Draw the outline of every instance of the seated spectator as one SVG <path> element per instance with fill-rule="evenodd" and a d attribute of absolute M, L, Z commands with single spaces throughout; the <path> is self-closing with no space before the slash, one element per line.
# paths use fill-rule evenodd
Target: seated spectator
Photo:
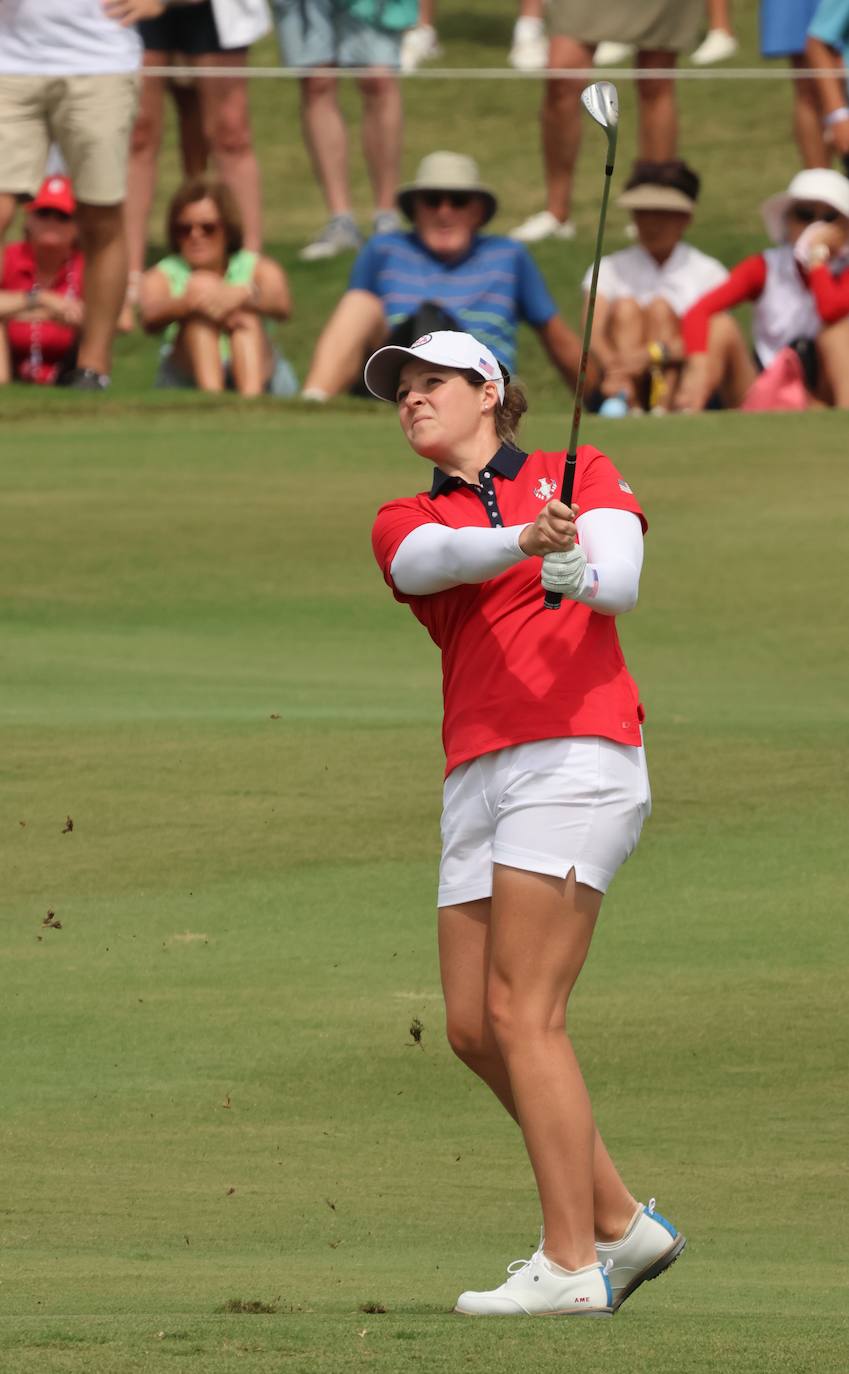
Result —
<path fill-rule="evenodd" d="M 620 397 L 630 410 L 669 409 L 678 383 L 683 352 L 680 329 L 680 318 L 702 294 L 723 282 L 728 274 L 722 264 L 683 241 L 691 222 L 700 186 L 699 176 L 680 159 L 663 162 L 637 161 L 618 203 L 631 211 L 639 242 L 603 258 L 600 263 L 591 346 L 603 369 L 601 388 L 594 398 Z M 584 277 L 583 288 L 588 297 L 592 269 Z"/>
<path fill-rule="evenodd" d="M 83 260 L 78 244 L 76 206 L 71 185 L 66 177 L 55 176 L 47 178 L 27 208 L 23 241 L 9 244 L 3 253 L 0 275 L 0 384 L 14 379 L 48 386 L 69 378 L 75 367 L 83 314 L 82 296 Z"/>
<path fill-rule="evenodd" d="M 290 293 L 285 274 L 275 261 L 242 248 L 242 225 L 235 199 L 225 184 L 201 177 L 185 183 L 174 196 L 168 209 L 166 234 L 171 253 L 142 276 L 139 315 L 146 331 L 165 334 L 155 386 L 164 387 L 195 387 L 212 393 L 231 388 L 248 397 L 266 392 L 280 396 L 293 395 L 298 386 L 290 365 L 272 345 L 265 321 L 285 319 L 290 315 Z"/>
<path fill-rule="evenodd" d="M 849 182 L 839 173 L 826 169 L 806 169 L 792 179 L 786 193 L 770 197 L 761 207 L 767 230 L 777 246 L 745 259 L 732 269 L 727 281 L 698 300 L 682 319 L 682 331 L 687 361 L 675 401 L 677 409 L 702 410 L 728 364 L 729 350 L 739 356 L 742 337 L 736 324 L 717 341 L 709 333 L 714 316 L 745 301 L 754 301 L 753 338 L 757 367 L 767 368 L 782 349 L 792 345 L 805 363 L 808 389 L 821 403 L 849 407 Z M 748 385 L 755 381 L 757 369 L 746 355 Z"/>
<path fill-rule="evenodd" d="M 421 334 L 446 329 L 474 332 L 512 373 L 515 363 L 517 324 L 523 319 L 536 330 L 547 353 L 570 386 L 574 388 L 580 360 L 581 342 L 562 320 L 539 270 L 525 247 L 506 238 L 479 233 L 496 212 L 496 195 L 480 182 L 477 164 L 470 158 L 450 152 L 435 152 L 421 161 L 415 181 L 398 191 L 397 207 L 413 226 L 412 232 L 395 232 L 373 237 L 358 254 L 345 292 L 318 339 L 303 393 L 305 398 L 319 401 L 350 388 L 362 374 L 364 358 L 387 342 L 410 344 Z"/>

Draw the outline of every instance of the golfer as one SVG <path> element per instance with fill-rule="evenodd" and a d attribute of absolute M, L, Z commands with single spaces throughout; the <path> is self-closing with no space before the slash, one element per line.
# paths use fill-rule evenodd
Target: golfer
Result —
<path fill-rule="evenodd" d="M 375 396 L 397 404 L 401 428 L 414 452 L 434 466 L 429 492 L 382 506 L 372 531 L 375 556 L 396 599 L 406 603 L 443 652 L 446 769 L 439 890 L 439 952 L 449 1040 L 456 1054 L 486 1083 L 521 1127 L 540 1196 L 544 1229 L 539 1248 L 530 1259 L 509 1265 L 507 1281 L 490 1291 L 462 1292 L 454 1310 L 467 1315 L 609 1315 L 643 1282 L 671 1265 L 686 1241 L 653 1207 L 639 1204 L 620 1178 L 594 1124 L 587 1090 L 565 1027 L 567 1001 L 586 957 L 605 890 L 637 842 L 651 803 L 641 733 L 642 709 L 619 644 L 614 617 L 636 605 L 646 523 L 636 497 L 605 455 L 587 445 L 578 450 L 573 507 L 554 499 L 563 477 L 564 453 L 521 452 L 513 434 L 527 403 L 489 349 L 470 334 L 438 331 L 408 347 L 383 347 L 366 363 L 365 383 Z M 558 612 L 544 610 L 542 586 L 565 597 Z"/>

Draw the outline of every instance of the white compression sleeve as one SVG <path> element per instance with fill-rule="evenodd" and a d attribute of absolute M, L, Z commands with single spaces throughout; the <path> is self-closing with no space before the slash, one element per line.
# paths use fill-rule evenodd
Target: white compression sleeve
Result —
<path fill-rule="evenodd" d="M 455 529 L 432 523 L 419 526 L 403 539 L 396 552 L 390 568 L 392 579 L 398 590 L 406 595 L 429 595 L 457 585 L 481 583 L 497 575 L 526 557 L 518 544 L 519 535 L 526 527 L 526 522 L 512 527 L 467 527 Z"/>
<path fill-rule="evenodd" d="M 575 599 L 603 614 L 616 615 L 632 610 L 636 606 L 643 559 L 643 536 L 640 521 L 634 513 L 603 507 L 578 516 L 577 525 L 581 547 L 587 559 L 583 590 Z"/>

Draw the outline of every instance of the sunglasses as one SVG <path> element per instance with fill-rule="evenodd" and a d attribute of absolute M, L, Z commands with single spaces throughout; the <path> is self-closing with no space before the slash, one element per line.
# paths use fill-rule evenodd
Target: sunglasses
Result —
<path fill-rule="evenodd" d="M 64 224 L 70 223 L 72 216 L 57 209 L 45 207 L 36 208 L 32 213 L 36 219 L 44 222 L 49 221 Z"/>
<path fill-rule="evenodd" d="M 833 209 L 827 208 L 819 210 L 808 206 L 796 205 L 788 209 L 788 215 L 803 224 L 811 224 L 815 222 L 822 222 L 833 223 L 840 218 L 839 212 Z"/>
<path fill-rule="evenodd" d="M 418 192 L 418 197 L 425 206 L 432 209 L 439 208 L 446 200 L 453 209 L 466 208 L 471 202 L 473 198 L 472 193 L 466 192 L 431 191 Z"/>
<path fill-rule="evenodd" d="M 221 221 L 202 221 L 190 223 L 180 222 L 175 226 L 178 239 L 189 239 L 195 231 L 199 233 L 205 238 L 210 238 L 221 229 Z"/>

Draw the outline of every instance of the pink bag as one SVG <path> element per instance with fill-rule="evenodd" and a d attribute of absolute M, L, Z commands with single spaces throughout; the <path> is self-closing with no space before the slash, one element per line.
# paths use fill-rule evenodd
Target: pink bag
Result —
<path fill-rule="evenodd" d="M 750 387 L 740 407 L 744 411 L 776 411 L 803 410 L 809 408 L 810 400 L 805 384 L 803 365 L 796 350 L 786 346 L 778 352 L 773 360 Z"/>

